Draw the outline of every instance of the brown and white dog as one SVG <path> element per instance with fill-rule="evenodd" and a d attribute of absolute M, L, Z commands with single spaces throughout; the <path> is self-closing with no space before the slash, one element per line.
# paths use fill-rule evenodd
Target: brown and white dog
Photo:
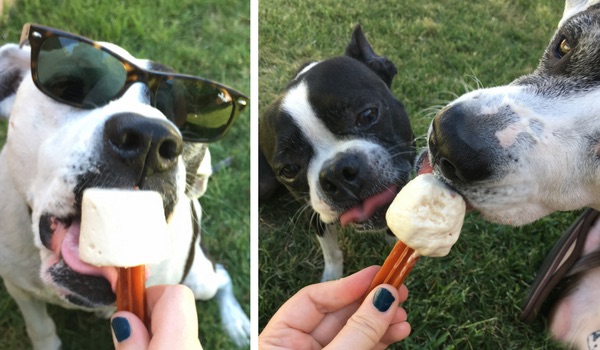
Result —
<path fill-rule="evenodd" d="M 468 203 L 489 221 L 512 225 L 523 225 L 556 211 L 573 210 L 588 206 L 600 210 L 600 95 L 600 0 L 567 0 L 563 17 L 536 70 L 504 86 L 473 91 L 460 97 L 445 107 L 432 122 L 428 135 L 429 159 L 436 175 L 464 196 Z M 568 296 L 555 305 L 550 327 L 554 337 L 579 349 L 593 349 L 600 336 L 600 268 L 596 267 L 585 272 L 579 283 Z M 600 248 L 600 228 L 596 225 L 591 229 L 582 252 L 584 256 Z"/>
<path fill-rule="evenodd" d="M 192 289 L 196 298 L 205 300 L 216 297 L 219 302 L 223 325 L 238 345 L 248 344 L 250 328 L 248 318 L 233 295 L 230 277 L 224 267 L 209 260 L 199 245 L 200 217 L 201 209 L 196 197 L 203 193 L 206 181 L 198 170 L 207 149 L 207 144 L 183 142 L 174 125 L 157 109 L 148 104 L 147 89 L 133 85 L 121 97 L 103 106 L 92 109 L 80 109 L 63 104 L 45 95 L 33 83 L 30 68 L 30 49 L 9 44 L 0 48 L 0 116 L 9 119 L 7 142 L 0 155 L 0 274 L 10 295 L 15 299 L 24 316 L 28 333 L 35 349 L 58 349 L 61 343 L 56 334 L 54 323 L 46 312 L 46 303 L 109 314 L 114 311 L 115 285 L 111 278 L 95 271 L 82 271 L 76 247 L 80 219 L 82 191 L 89 186 L 123 188 L 140 171 L 124 164 L 115 150 L 106 146 L 111 120 L 135 121 L 141 136 L 145 131 L 144 125 L 164 129 L 174 137 L 172 142 L 180 143 L 183 151 L 168 167 L 145 172 L 144 186 L 160 193 L 165 200 L 165 212 L 173 245 L 172 257 L 151 268 L 147 285 L 183 283 Z M 119 47 L 106 43 L 109 48 L 142 68 L 158 67 L 153 62 L 135 58 Z"/>

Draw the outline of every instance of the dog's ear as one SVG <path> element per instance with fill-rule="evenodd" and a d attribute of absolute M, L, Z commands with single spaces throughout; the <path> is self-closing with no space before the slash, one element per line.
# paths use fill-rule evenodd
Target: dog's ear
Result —
<path fill-rule="evenodd" d="M 262 202 L 272 197 L 277 191 L 282 186 L 276 178 L 274 173 L 263 152 L 259 147 L 259 202 Z"/>
<path fill-rule="evenodd" d="M 357 25 L 354 30 L 350 42 L 346 48 L 345 55 L 360 61 L 369 67 L 373 71 L 390 87 L 393 79 L 397 72 L 396 66 L 384 56 L 378 56 L 373 50 L 362 31 L 361 26 Z"/>
<path fill-rule="evenodd" d="M 21 49 L 18 45 L 12 44 L 6 44 L 0 48 L 0 117 L 8 118 L 12 109 L 12 106 L 16 92 L 25 75 L 29 72 L 30 66 L 30 51 L 27 49 Z"/>
<path fill-rule="evenodd" d="M 206 191 L 208 180 L 213 172 L 210 152 L 207 145 L 202 143 L 192 143 L 184 142 L 182 156 L 186 171 L 186 194 L 188 198 L 195 199 L 201 197 Z"/>
<path fill-rule="evenodd" d="M 565 4 L 565 8 L 563 14 L 563 16 L 559 23 L 559 29 L 565 21 L 574 15 L 580 12 L 585 10 L 593 5 L 599 4 L 600 2 L 599 0 L 566 0 Z"/>
<path fill-rule="evenodd" d="M 283 185 L 278 181 L 269 161 L 275 152 L 275 146 L 277 141 L 276 128 L 273 121 L 277 119 L 274 116 L 280 108 L 280 100 L 279 98 L 270 104 L 264 114 L 259 119 L 259 145 L 258 149 L 259 165 L 259 202 L 263 202 L 270 199 Z"/>

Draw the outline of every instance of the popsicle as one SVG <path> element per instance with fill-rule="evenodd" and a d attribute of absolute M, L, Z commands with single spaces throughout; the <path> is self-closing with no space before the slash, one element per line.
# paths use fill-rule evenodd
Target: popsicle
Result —
<path fill-rule="evenodd" d="M 159 193 L 150 191 L 110 189 L 91 188 L 84 191 L 82 203 L 82 213 L 79 246 L 80 259 L 89 264 L 99 266 L 117 266 L 118 276 L 116 288 L 117 310 L 130 311 L 146 322 L 144 293 L 145 283 L 145 265 L 158 263 L 169 257 L 171 242 L 168 235 L 162 199 Z"/>
<path fill-rule="evenodd" d="M 399 240 L 390 253 L 372 283 L 369 291 L 383 283 L 387 283 L 399 288 L 402 284 L 418 260 L 420 256 L 442 257 L 447 255 L 454 244 L 458 239 L 463 223 L 466 210 L 466 204 L 462 197 L 431 174 L 420 174 L 405 186 L 395 198 L 386 213 L 386 220 L 389 228 L 396 235 Z"/>

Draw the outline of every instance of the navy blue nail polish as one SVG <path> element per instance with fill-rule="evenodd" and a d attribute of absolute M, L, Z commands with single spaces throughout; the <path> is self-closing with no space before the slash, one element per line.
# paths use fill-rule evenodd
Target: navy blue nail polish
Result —
<path fill-rule="evenodd" d="M 129 323 L 127 319 L 123 317 L 114 317 L 111 322 L 111 326 L 116 339 L 119 343 L 129 338 L 131 334 L 131 328 Z"/>
<path fill-rule="evenodd" d="M 373 305 L 381 312 L 386 312 L 394 302 L 395 298 L 392 293 L 388 290 L 384 288 L 379 288 L 376 292 L 373 299 Z"/>

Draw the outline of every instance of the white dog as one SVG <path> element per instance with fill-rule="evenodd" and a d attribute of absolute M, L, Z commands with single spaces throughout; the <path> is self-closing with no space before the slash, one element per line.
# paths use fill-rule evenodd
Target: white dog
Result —
<path fill-rule="evenodd" d="M 119 68 L 134 64 L 140 77 L 143 69 L 164 70 L 164 67 L 150 61 L 136 59 L 116 45 L 91 43 L 86 39 L 46 27 L 27 26 L 23 37 L 32 46 L 8 44 L 0 48 L 0 116 L 9 118 L 7 142 L 0 155 L 0 272 L 7 289 L 22 311 L 34 349 L 57 349 L 61 344 L 52 321 L 46 311 L 46 303 L 110 314 L 114 311 L 115 281 L 110 275 L 86 265 L 78 258 L 78 243 L 82 191 L 90 187 L 135 188 L 157 191 L 163 198 L 166 218 L 173 243 L 173 255 L 167 260 L 151 268 L 147 285 L 184 283 L 192 289 L 197 299 L 209 299 L 217 295 L 224 326 L 239 345 L 248 344 L 249 320 L 233 295 L 229 275 L 222 266 L 211 262 L 200 247 L 200 206 L 195 197 L 203 193 L 207 178 L 198 170 L 207 149 L 207 143 L 182 141 L 183 123 L 164 113 L 194 101 L 172 94 L 173 105 L 163 98 L 149 96 L 150 84 L 131 84 L 112 96 L 100 96 L 120 89 L 118 79 L 109 80 Z M 198 79 L 181 82 L 203 86 L 216 86 Z M 178 82 L 158 73 L 152 77 Z M 219 87 L 220 94 L 236 93 Z M 78 101 L 78 97 L 85 97 L 89 103 Z M 113 71 L 105 70 L 110 61 Z"/>

